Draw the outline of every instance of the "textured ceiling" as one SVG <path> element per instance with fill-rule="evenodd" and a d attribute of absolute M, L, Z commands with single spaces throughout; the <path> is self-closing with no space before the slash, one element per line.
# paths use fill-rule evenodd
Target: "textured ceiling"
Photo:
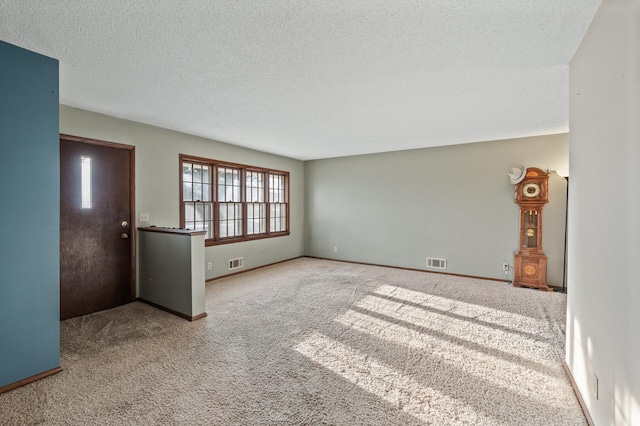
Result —
<path fill-rule="evenodd" d="M 0 39 L 60 60 L 60 99 L 63 104 L 172 129 L 225 142 L 304 160 L 564 132 L 568 131 L 568 65 L 599 5 L 601 0 L 314 0 L 233 1 L 121 0 L 0 0 Z"/>

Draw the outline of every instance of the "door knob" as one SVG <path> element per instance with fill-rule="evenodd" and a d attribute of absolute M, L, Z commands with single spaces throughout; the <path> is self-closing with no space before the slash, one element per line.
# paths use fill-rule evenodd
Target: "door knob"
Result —
<path fill-rule="evenodd" d="M 122 221 L 121 224 L 122 227 L 124 227 L 128 226 L 128 222 L 126 221 Z"/>
<path fill-rule="evenodd" d="M 128 239 L 129 237 L 127 233 L 122 233 L 121 238 L 122 239 Z"/>

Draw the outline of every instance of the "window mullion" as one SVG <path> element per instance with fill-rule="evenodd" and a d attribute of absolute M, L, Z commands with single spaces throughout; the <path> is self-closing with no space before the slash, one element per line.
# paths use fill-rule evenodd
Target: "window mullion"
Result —
<path fill-rule="evenodd" d="M 218 168 L 217 164 L 212 164 L 212 190 L 213 210 L 213 239 L 218 242 L 220 233 L 219 231 L 220 227 L 219 220 L 219 199 L 218 195 L 219 191 L 218 184 L 219 186 L 218 177 Z"/>
<path fill-rule="evenodd" d="M 182 227 L 186 227 L 185 206 L 183 186 L 184 185 L 183 180 L 183 168 L 184 160 L 181 155 L 179 158 L 179 186 L 180 208 L 180 223 Z"/>
<path fill-rule="evenodd" d="M 248 236 L 247 213 L 246 187 L 247 172 L 245 168 L 241 168 L 241 176 L 240 181 L 241 187 L 240 191 L 241 199 L 242 222 L 243 230 L 242 234 L 244 238 Z"/>
<path fill-rule="evenodd" d="M 283 180 L 285 186 L 284 191 L 284 195 L 285 199 L 283 200 L 285 205 L 284 204 L 285 216 L 286 214 L 285 223 L 285 231 L 288 231 L 290 229 L 289 204 L 289 194 L 290 196 L 289 187 L 289 181 L 288 176 L 284 175 Z"/>
<path fill-rule="evenodd" d="M 270 192 L 271 173 L 265 173 L 265 184 L 264 193 L 266 222 L 265 226 L 266 230 L 266 234 L 269 235 L 271 232 L 270 220 L 271 212 L 270 214 L 271 208 L 271 200 L 269 196 Z"/>
<path fill-rule="evenodd" d="M 261 222 L 265 225 L 261 229 L 262 234 L 268 235 L 268 226 L 267 205 L 267 201 L 268 173 L 263 171 L 262 175 L 261 198 L 261 203 L 259 209 L 261 217 L 265 221 Z"/>

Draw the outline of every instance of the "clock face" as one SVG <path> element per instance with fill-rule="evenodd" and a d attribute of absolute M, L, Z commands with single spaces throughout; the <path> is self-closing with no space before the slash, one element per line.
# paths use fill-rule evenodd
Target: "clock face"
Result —
<path fill-rule="evenodd" d="M 533 183 L 529 183 L 523 186 L 522 189 L 522 195 L 527 198 L 534 198 L 540 195 L 541 191 L 540 183 L 534 182 Z"/>

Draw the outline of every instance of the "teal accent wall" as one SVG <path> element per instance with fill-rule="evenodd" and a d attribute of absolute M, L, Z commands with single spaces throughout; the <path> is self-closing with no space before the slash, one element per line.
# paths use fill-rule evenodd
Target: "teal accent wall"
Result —
<path fill-rule="evenodd" d="M 59 118 L 58 61 L 0 41 L 0 198 L 1 202 L 0 215 L 0 387 L 10 384 L 57 367 L 60 363 L 59 276 Z"/>

